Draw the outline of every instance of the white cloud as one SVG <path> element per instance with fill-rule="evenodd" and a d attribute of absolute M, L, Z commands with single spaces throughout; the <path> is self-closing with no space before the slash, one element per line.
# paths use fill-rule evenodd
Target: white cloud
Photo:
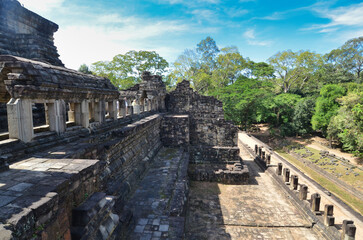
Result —
<path fill-rule="evenodd" d="M 216 13 L 214 11 L 206 9 L 195 9 L 197 10 L 193 10 L 192 13 L 194 15 L 199 19 L 203 19 L 208 21 L 212 21 L 216 20 Z"/>
<path fill-rule="evenodd" d="M 326 24 L 316 24 L 310 27 L 301 30 L 319 30 L 319 32 L 332 32 L 337 30 L 341 27 L 347 26 L 356 27 L 363 27 L 363 3 L 358 4 L 353 4 L 349 6 L 341 7 L 334 9 L 330 9 L 324 6 L 318 5 L 318 7 L 312 8 L 312 11 L 317 12 L 320 17 L 330 19 L 330 23 Z"/>
<path fill-rule="evenodd" d="M 268 46 L 272 44 L 272 41 L 265 41 L 257 40 L 256 37 L 255 30 L 253 29 L 249 29 L 243 33 L 243 35 L 246 39 L 248 44 L 250 45 L 261 46 Z"/>
<path fill-rule="evenodd" d="M 218 4 L 222 1 L 218 0 L 191 0 L 193 1 L 185 0 L 160 0 L 157 2 L 165 4 L 180 4 L 191 7 L 195 7 L 202 4 Z"/>
<path fill-rule="evenodd" d="M 255 33 L 254 29 L 249 29 L 243 34 L 245 38 L 250 39 L 255 39 Z"/>
<path fill-rule="evenodd" d="M 61 7 L 63 3 L 66 0 L 17 0 L 22 4 L 28 9 L 39 14 L 45 14 L 49 12 L 54 9 Z"/>
<path fill-rule="evenodd" d="M 55 34 L 55 43 L 58 48 L 61 59 L 67 67 L 75 69 L 82 63 L 90 64 L 100 60 L 109 60 L 117 54 L 124 53 L 132 49 L 137 50 L 151 50 L 146 46 L 152 46 L 153 38 L 165 36 L 172 34 L 176 35 L 190 30 L 189 26 L 176 21 L 147 21 L 136 18 L 130 18 L 125 21 L 132 21 L 132 23 L 114 27 L 109 27 L 102 25 L 87 25 L 82 26 L 74 25 L 62 28 Z"/>

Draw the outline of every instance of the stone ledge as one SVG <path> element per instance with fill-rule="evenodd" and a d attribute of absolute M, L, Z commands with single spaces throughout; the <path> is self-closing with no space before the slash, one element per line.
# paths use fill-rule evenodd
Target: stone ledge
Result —
<path fill-rule="evenodd" d="M 12 231 L 12 237 L 19 239 L 28 239 L 38 233 L 39 229 L 45 229 L 54 223 L 61 214 L 67 216 L 67 212 L 71 210 L 72 204 L 77 205 L 83 201 L 86 195 L 94 192 L 98 185 L 97 179 L 99 168 L 99 160 L 75 159 L 58 159 L 30 158 L 10 165 L 10 170 L 0 173 L 0 220 L 7 230 Z M 69 226 L 63 226 L 63 228 L 69 228 Z"/>
<path fill-rule="evenodd" d="M 249 179 L 249 172 L 247 166 L 240 163 L 234 163 L 232 164 L 189 164 L 188 174 L 191 180 L 196 181 L 202 181 L 217 182 L 227 184 L 247 184 Z"/>
<path fill-rule="evenodd" d="M 198 145 L 200 146 L 190 146 L 190 163 L 231 163 L 240 162 L 239 152 L 239 148 L 237 147 L 212 146 Z"/>

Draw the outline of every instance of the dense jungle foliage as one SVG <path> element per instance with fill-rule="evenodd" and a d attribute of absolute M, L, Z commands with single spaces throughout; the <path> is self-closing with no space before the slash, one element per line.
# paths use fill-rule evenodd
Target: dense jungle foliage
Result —
<path fill-rule="evenodd" d="M 155 52 L 141 51 L 132 51 L 115 56 L 112 61 L 102 61 L 94 63 L 91 67 L 91 71 L 95 74 L 109 78 L 120 89 L 129 87 L 140 81 L 140 74 L 146 70 L 156 74 L 163 74 L 168 90 L 174 89 L 177 83 L 185 79 L 190 80 L 193 88 L 201 94 L 215 96 L 224 103 L 225 117 L 246 130 L 253 123 L 269 123 L 280 130 L 280 136 L 293 136 L 320 133 L 329 140 L 339 142 L 343 149 L 362 157 L 363 151 L 363 37 L 351 39 L 339 48 L 323 55 L 307 50 L 302 50 L 295 52 L 288 50 L 276 53 L 265 62 L 255 62 L 246 57 L 242 56 L 237 47 L 231 46 L 220 49 L 212 38 L 208 37 L 197 44 L 196 49 L 187 49 L 177 59 L 174 63 L 170 64 Z M 89 73 L 88 66 L 81 65 L 80 71 Z"/>

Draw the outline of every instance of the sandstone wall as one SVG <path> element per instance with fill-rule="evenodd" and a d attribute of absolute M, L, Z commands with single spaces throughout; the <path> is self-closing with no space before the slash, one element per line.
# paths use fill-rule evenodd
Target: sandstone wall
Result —
<path fill-rule="evenodd" d="M 164 146 L 173 147 L 182 147 L 187 150 L 189 149 L 190 138 L 189 133 L 190 124 L 189 123 L 189 115 L 169 115 L 169 114 L 164 116 L 162 121 L 161 128 L 161 140 Z"/>
<path fill-rule="evenodd" d="M 183 82 L 179 83 L 175 91 L 171 92 L 167 97 L 166 105 L 169 112 L 176 114 L 185 114 L 189 115 L 190 155 L 190 161 L 193 162 L 215 162 L 218 158 L 223 162 L 228 162 L 239 161 L 237 145 L 237 135 L 238 131 L 237 127 L 224 119 L 223 106 L 222 102 L 213 97 L 200 95 L 192 90 L 189 82 L 184 80 Z"/>
<path fill-rule="evenodd" d="M 59 54 L 57 53 L 57 49 L 54 45 L 53 35 L 58 29 L 58 25 L 22 7 L 18 1 L 14 0 L 0 0 L 0 55 L 8 55 L 21 56 L 27 58 L 50 63 L 59 66 L 63 66 L 62 62 L 59 59 Z"/>

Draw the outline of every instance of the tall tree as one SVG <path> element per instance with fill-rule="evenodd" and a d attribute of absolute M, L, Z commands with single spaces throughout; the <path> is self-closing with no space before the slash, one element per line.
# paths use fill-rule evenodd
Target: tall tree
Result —
<path fill-rule="evenodd" d="M 339 108 L 339 103 L 335 100 L 345 95 L 346 91 L 344 87 L 334 84 L 324 85 L 320 91 L 320 95 L 316 101 L 315 112 L 311 120 L 312 126 L 314 130 L 321 130 L 325 134 L 331 118 L 336 115 Z"/>
<path fill-rule="evenodd" d="M 349 72 L 354 74 L 358 82 L 362 82 L 362 76 L 361 72 L 363 71 L 363 37 L 360 37 L 348 40 L 344 45 L 337 49 L 332 50 L 327 56 L 327 62 L 333 65 L 338 71 L 343 72 Z"/>
<path fill-rule="evenodd" d="M 201 42 L 197 44 L 197 46 L 196 51 L 201 55 L 201 59 L 202 63 L 206 65 L 212 70 L 214 69 L 215 65 L 215 60 L 217 56 L 220 51 L 216 44 L 216 42 L 212 38 L 208 36 L 206 39 L 201 40 Z"/>
<path fill-rule="evenodd" d="M 222 48 L 220 53 L 216 59 L 216 68 L 212 72 L 212 80 L 213 88 L 216 89 L 227 86 L 227 85 L 232 84 L 236 81 L 238 77 L 242 75 L 242 71 L 246 66 L 246 61 L 238 51 L 237 47 L 225 47 L 227 48 Z"/>
<path fill-rule="evenodd" d="M 342 143 L 343 149 L 347 151 L 354 152 L 359 156 L 363 156 L 363 92 L 354 91 L 356 92 L 351 92 L 346 96 L 337 99 L 341 106 L 338 111 L 338 114 L 332 118 L 327 129 L 328 136 L 330 140 L 334 139 Z"/>
<path fill-rule="evenodd" d="M 287 51 L 279 52 L 273 56 L 268 59 L 269 63 L 273 66 L 276 72 L 277 76 L 275 83 L 281 87 L 284 93 L 290 92 L 292 88 L 302 89 L 307 82 L 322 63 L 322 59 L 321 55 L 309 51 L 305 51 L 293 52 L 290 50 Z"/>
<path fill-rule="evenodd" d="M 117 55 L 110 61 L 100 61 L 92 64 L 92 71 L 97 75 L 109 78 L 114 85 L 121 89 L 128 88 L 141 81 L 141 75 L 143 71 L 148 71 L 154 74 L 162 74 L 166 72 L 169 65 L 167 61 L 154 51 L 130 51 L 125 54 L 121 54 Z"/>
<path fill-rule="evenodd" d="M 223 102 L 226 119 L 232 120 L 235 124 L 240 125 L 245 129 L 251 124 L 255 122 L 261 121 L 263 113 L 265 110 L 264 101 L 272 97 L 269 87 L 268 83 L 259 81 L 255 79 L 251 79 L 241 76 L 236 80 L 236 82 L 223 88 L 218 89 L 216 93 Z"/>

